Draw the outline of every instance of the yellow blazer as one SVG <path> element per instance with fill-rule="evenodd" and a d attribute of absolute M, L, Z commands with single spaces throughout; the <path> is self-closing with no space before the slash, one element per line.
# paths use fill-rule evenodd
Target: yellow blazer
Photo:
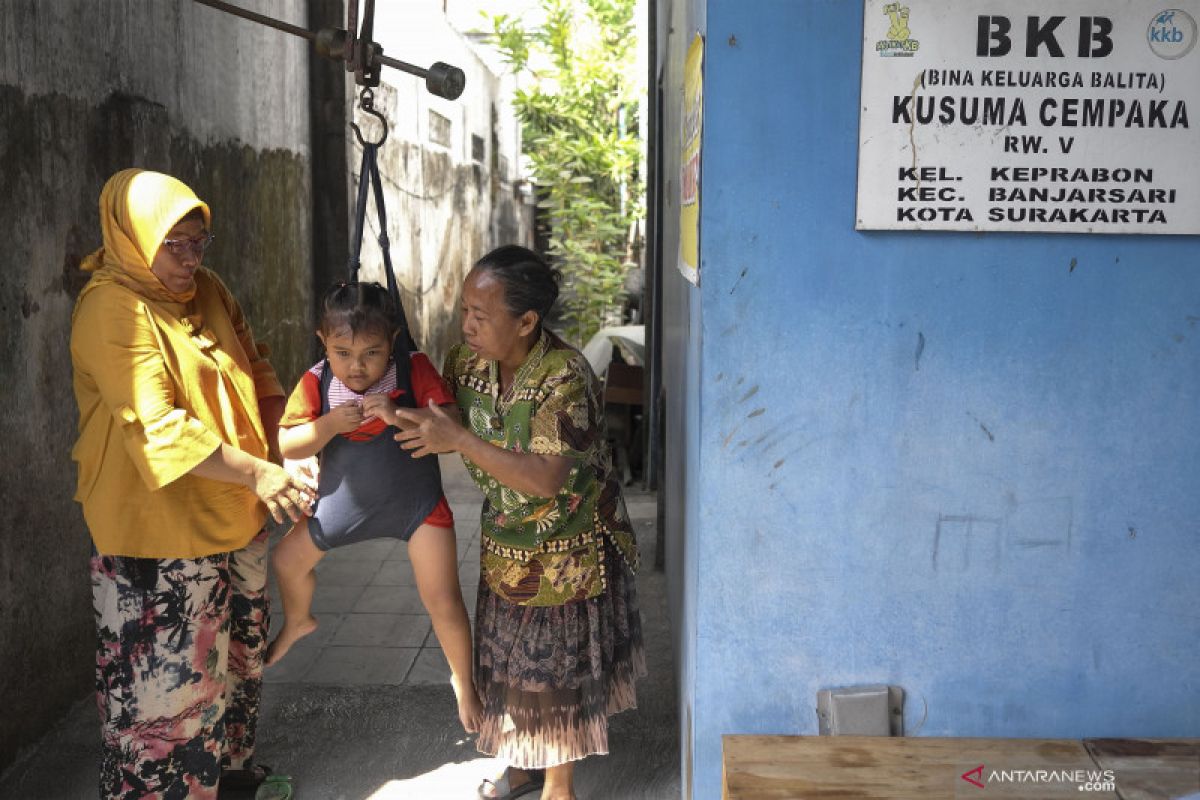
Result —
<path fill-rule="evenodd" d="M 96 548 L 101 554 L 159 558 L 194 558 L 244 547 L 262 527 L 268 512 L 249 488 L 186 474 L 224 443 L 260 458 L 268 457 L 268 445 L 258 408 L 259 399 L 285 394 L 234 297 L 214 273 L 202 267 L 196 274 L 196 291 L 187 303 L 150 298 L 116 282 L 94 281 L 85 288 L 76 307 L 71 342 L 75 394 L 80 411 L 80 436 L 71 454 L 79 466 L 76 500 L 80 502 Z"/>

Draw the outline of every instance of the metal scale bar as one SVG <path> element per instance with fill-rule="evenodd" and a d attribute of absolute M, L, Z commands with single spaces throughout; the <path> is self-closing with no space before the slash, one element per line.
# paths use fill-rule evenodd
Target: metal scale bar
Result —
<path fill-rule="evenodd" d="M 366 0 L 361 35 L 356 37 L 358 0 L 347 0 L 348 29 L 328 28 L 313 31 L 218 0 L 193 0 L 197 3 L 311 41 L 320 55 L 333 61 L 345 61 L 347 71 L 354 72 L 356 83 L 365 86 L 378 86 L 380 66 L 388 66 L 424 79 L 428 90 L 434 95 L 453 100 L 460 96 L 465 86 L 465 76 L 461 69 L 442 62 L 436 62 L 426 69 L 383 55 L 383 48 L 372 40 L 373 32 L 374 0 Z"/>

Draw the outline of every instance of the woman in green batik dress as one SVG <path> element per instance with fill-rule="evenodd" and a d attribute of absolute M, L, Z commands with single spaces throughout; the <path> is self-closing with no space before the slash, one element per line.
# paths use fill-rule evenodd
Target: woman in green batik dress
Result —
<path fill-rule="evenodd" d="M 507 760 L 509 769 L 479 786 L 481 798 L 511 798 L 541 790 L 542 800 L 572 800 L 574 761 L 607 751 L 608 716 L 636 706 L 635 680 L 646 673 L 640 621 L 633 578 L 639 556 L 606 441 L 598 380 L 583 356 L 541 325 L 558 295 L 559 273 L 532 251 L 509 245 L 488 254 L 469 272 L 463 288 L 463 344 L 451 350 L 444 370 L 461 410 L 461 422 L 435 408 L 401 412 L 411 427 L 395 437 L 417 455 L 458 451 L 483 494 L 481 572 L 474 637 L 475 678 L 484 708 L 477 749 Z"/>

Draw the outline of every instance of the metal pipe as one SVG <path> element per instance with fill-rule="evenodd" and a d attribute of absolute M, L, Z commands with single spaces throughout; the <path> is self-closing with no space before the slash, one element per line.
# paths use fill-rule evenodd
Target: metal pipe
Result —
<path fill-rule="evenodd" d="M 428 74 L 428 70 L 416 66 L 378 53 L 374 57 L 375 60 L 384 65 L 403 71 L 421 78 L 425 78 Z"/>
<path fill-rule="evenodd" d="M 376 51 L 373 55 L 373 60 L 381 64 L 412 74 L 425 80 L 427 90 L 433 94 L 453 101 L 462 95 L 465 85 L 465 76 L 461 69 L 441 62 L 435 62 L 426 70 L 408 63 L 387 57 Z"/>
<path fill-rule="evenodd" d="M 465 77 L 461 69 L 436 61 L 428 70 L 382 55 L 382 48 L 372 41 L 374 2 L 370 0 L 366 4 L 362 35 L 355 44 L 354 29 L 344 32 L 337 29 L 326 29 L 316 32 L 218 0 L 194 0 L 194 2 L 306 39 L 316 46 L 318 53 L 332 60 L 346 60 L 348 68 L 354 67 L 357 84 L 378 85 L 378 66 L 385 65 L 424 79 L 428 90 L 436 95 L 452 100 L 460 96 L 465 85 Z M 358 9 L 356 0 L 350 0 L 349 16 L 352 24 Z"/>
<path fill-rule="evenodd" d="M 226 3 L 221 0 L 193 0 L 196 2 L 209 7 L 271 27 L 314 42 L 316 41 L 317 34 L 307 29 Z"/>

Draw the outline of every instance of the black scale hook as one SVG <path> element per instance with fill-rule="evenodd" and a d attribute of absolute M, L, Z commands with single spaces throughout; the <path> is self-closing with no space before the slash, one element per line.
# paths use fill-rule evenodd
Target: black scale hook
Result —
<path fill-rule="evenodd" d="M 387 139 L 389 128 L 386 117 L 374 108 L 373 101 L 374 97 L 372 89 L 368 87 L 363 89 L 359 98 L 359 107 L 364 113 L 377 119 L 381 126 L 382 133 L 377 141 L 371 142 L 367 141 L 357 123 L 351 120 L 350 124 L 359 143 L 364 147 L 371 145 L 377 147 L 383 144 Z"/>

